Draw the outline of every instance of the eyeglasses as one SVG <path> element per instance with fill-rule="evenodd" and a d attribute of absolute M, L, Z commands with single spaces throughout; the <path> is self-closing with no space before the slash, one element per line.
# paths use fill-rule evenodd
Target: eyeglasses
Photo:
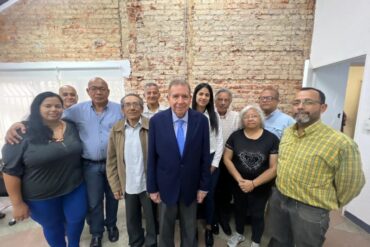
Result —
<path fill-rule="evenodd" d="M 320 104 L 322 103 L 318 100 L 306 99 L 302 99 L 304 100 L 296 100 L 292 101 L 292 105 L 296 107 L 300 105 L 301 103 L 304 106 L 311 106 L 315 104 Z"/>
<path fill-rule="evenodd" d="M 136 109 L 141 107 L 140 103 L 136 102 L 132 102 L 134 103 L 124 103 L 121 105 L 125 108 L 131 108 L 131 107 Z"/>
<path fill-rule="evenodd" d="M 108 89 L 104 87 L 92 87 L 88 88 L 89 90 L 90 91 L 95 92 L 99 91 L 102 92 L 106 92 Z"/>
<path fill-rule="evenodd" d="M 262 96 L 258 98 L 260 101 L 271 101 L 277 99 L 275 97 L 271 96 Z"/>

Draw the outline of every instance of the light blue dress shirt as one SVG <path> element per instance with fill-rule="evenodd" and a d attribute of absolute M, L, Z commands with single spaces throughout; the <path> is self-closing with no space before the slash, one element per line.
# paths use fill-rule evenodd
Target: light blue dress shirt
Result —
<path fill-rule="evenodd" d="M 265 118 L 265 129 L 266 129 L 274 134 L 280 139 L 281 139 L 284 129 L 294 124 L 295 120 L 290 116 L 284 113 L 277 109 Z"/>
<path fill-rule="evenodd" d="M 112 127 L 118 120 L 122 119 L 121 107 L 120 104 L 109 101 L 103 112 L 97 113 L 94 108 L 91 101 L 79 103 L 69 108 L 64 111 L 63 118 L 75 123 L 79 132 L 79 135 L 83 145 L 83 151 L 82 158 L 98 161 L 106 159 L 109 134 Z"/>
<path fill-rule="evenodd" d="M 183 128 L 185 141 L 186 139 L 187 130 L 188 122 L 188 113 L 187 111 L 183 118 L 178 118 L 174 112 L 172 110 L 172 116 L 174 128 L 175 133 L 177 133 L 178 126 L 178 122 L 176 122 L 180 119 L 184 121 Z"/>

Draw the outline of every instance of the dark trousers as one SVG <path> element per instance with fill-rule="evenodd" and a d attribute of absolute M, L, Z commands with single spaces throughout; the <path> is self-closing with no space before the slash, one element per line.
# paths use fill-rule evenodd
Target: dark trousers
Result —
<path fill-rule="evenodd" d="M 102 236 L 104 230 L 104 226 L 111 227 L 116 226 L 117 218 L 118 204 L 118 200 L 115 199 L 113 194 L 108 183 L 106 175 L 105 163 L 90 163 L 86 160 L 84 163 L 84 176 L 87 187 L 88 200 L 89 210 L 87 221 L 90 226 L 90 233 L 94 236 Z M 104 215 L 104 198 L 105 200 L 105 218 Z"/>
<path fill-rule="evenodd" d="M 240 234 L 244 233 L 245 217 L 247 212 L 249 213 L 251 221 L 252 235 L 252 241 L 256 243 L 260 243 L 261 239 L 264 229 L 264 216 L 266 204 L 270 193 L 262 193 L 253 191 L 249 193 L 244 193 L 236 183 L 233 187 L 234 202 L 235 208 L 235 215 L 236 231 Z"/>
<path fill-rule="evenodd" d="M 321 247 L 325 240 L 325 235 L 329 225 L 329 210 L 311 206 L 300 202 L 291 198 L 287 197 L 279 192 L 275 187 L 273 190 L 269 203 L 270 207 L 268 219 L 268 226 L 267 228 L 271 236 L 269 247 Z"/>
<path fill-rule="evenodd" d="M 219 169 L 217 168 L 211 175 L 210 185 L 209 187 L 210 189 L 207 194 L 204 200 L 205 212 L 206 223 L 207 225 L 211 225 L 215 223 L 215 216 L 214 218 L 215 212 L 215 202 L 214 198 L 215 192 L 215 188 L 218 180 L 219 174 Z"/>
<path fill-rule="evenodd" d="M 215 190 L 215 222 L 219 222 L 223 224 L 228 224 L 232 213 L 232 207 L 231 203 L 232 197 L 232 184 L 235 183 L 234 179 L 232 178 L 223 162 L 223 157 L 222 157 L 218 168 L 219 172 L 219 176 Z"/>
<path fill-rule="evenodd" d="M 52 247 L 66 247 L 65 235 L 67 238 L 69 247 L 79 247 L 80 237 L 82 232 L 87 211 L 87 196 L 85 184 L 82 184 L 71 192 L 65 195 L 50 199 L 33 201 L 26 201 L 26 202 L 30 209 L 32 219 L 39 223 L 42 226 L 44 235 L 48 243 Z"/>
<path fill-rule="evenodd" d="M 157 242 L 157 238 L 155 226 L 155 218 L 152 207 L 152 203 L 146 192 L 144 192 L 137 194 L 125 194 L 126 214 L 126 222 L 129 240 L 129 246 L 136 247 L 142 247 L 145 243 L 145 246 L 154 246 Z M 142 226 L 142 208 L 143 210 L 145 219 L 146 227 L 146 235 L 144 238 L 144 230 Z"/>
<path fill-rule="evenodd" d="M 159 247 L 175 247 L 174 238 L 175 226 L 177 215 L 179 215 L 180 225 L 181 243 L 180 247 L 197 247 L 196 234 L 196 228 L 197 220 L 196 222 L 197 202 L 195 201 L 187 207 L 183 202 L 179 202 L 177 205 L 169 206 L 162 202 L 160 206 L 160 224 Z"/>

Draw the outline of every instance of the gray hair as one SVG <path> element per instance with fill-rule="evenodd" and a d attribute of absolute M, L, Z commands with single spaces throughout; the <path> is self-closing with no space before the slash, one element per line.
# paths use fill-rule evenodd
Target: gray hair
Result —
<path fill-rule="evenodd" d="M 121 102 L 121 107 L 125 106 L 124 105 L 124 101 L 126 97 L 131 96 L 137 97 L 139 99 L 139 103 L 142 109 L 144 108 L 144 103 L 142 98 L 137 94 L 133 93 L 128 93 L 130 94 L 127 94 L 122 98 L 120 102 Z"/>
<path fill-rule="evenodd" d="M 232 93 L 229 89 L 225 88 L 223 88 L 219 89 L 216 93 L 215 96 L 216 100 L 218 96 L 220 93 L 227 93 L 229 95 L 230 99 L 231 102 L 232 100 Z"/>
<path fill-rule="evenodd" d="M 190 86 L 190 85 L 186 80 L 180 79 L 175 79 L 171 81 L 168 88 L 168 91 L 170 91 L 170 89 L 174 86 L 180 85 L 185 86 L 187 87 L 189 91 L 189 95 L 191 95 L 191 91 L 192 93 Z"/>
<path fill-rule="evenodd" d="M 248 105 L 241 110 L 239 114 L 240 119 L 241 123 L 241 127 L 242 125 L 244 128 L 243 121 L 244 116 L 249 110 L 254 109 L 256 111 L 260 118 L 261 122 L 261 128 L 264 128 L 264 125 L 265 115 L 259 106 L 255 104 L 250 104 L 252 105 Z"/>
<path fill-rule="evenodd" d="M 144 86 L 144 91 L 148 90 L 147 89 L 147 88 L 152 87 L 156 87 L 159 91 L 159 87 L 156 83 L 152 82 L 148 82 L 150 83 L 146 83 Z"/>

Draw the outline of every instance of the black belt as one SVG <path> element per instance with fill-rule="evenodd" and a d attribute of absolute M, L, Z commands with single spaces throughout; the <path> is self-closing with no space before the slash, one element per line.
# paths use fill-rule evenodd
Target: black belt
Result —
<path fill-rule="evenodd" d="M 82 159 L 85 161 L 89 163 L 104 163 L 105 164 L 106 163 L 106 159 L 98 160 Z"/>

